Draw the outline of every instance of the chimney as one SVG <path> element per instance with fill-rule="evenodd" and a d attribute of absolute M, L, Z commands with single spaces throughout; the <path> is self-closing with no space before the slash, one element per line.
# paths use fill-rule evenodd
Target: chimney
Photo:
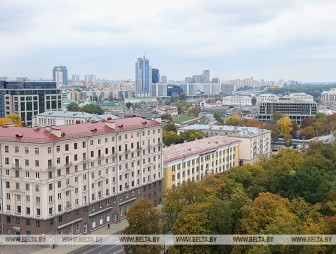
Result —
<path fill-rule="evenodd" d="M 55 136 L 60 138 L 62 135 L 61 129 L 56 127 L 52 127 L 50 133 L 51 131 L 51 134 L 55 135 Z"/>
<path fill-rule="evenodd" d="M 115 129 L 116 127 L 116 126 L 115 122 L 112 122 L 108 121 L 104 124 L 106 124 L 106 126 L 112 129 Z"/>

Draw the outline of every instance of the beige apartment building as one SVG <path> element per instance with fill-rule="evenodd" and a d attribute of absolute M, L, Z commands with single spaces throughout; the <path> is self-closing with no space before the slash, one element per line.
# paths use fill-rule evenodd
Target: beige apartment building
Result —
<path fill-rule="evenodd" d="M 86 123 L 73 125 L 38 128 L 8 127 L 0 127 L 1 182 L 0 209 L 2 234 L 85 234 L 94 229 L 122 219 L 137 197 L 145 196 L 153 200 L 157 206 L 161 201 L 162 191 L 162 166 L 163 162 L 162 149 L 162 129 L 159 123 L 137 117 L 100 122 Z"/>
<path fill-rule="evenodd" d="M 239 165 L 248 164 L 252 164 L 257 162 L 261 159 L 271 157 L 271 132 L 270 130 L 255 128 L 257 127 L 246 127 L 213 125 L 208 125 L 196 124 L 194 125 L 190 125 L 179 129 L 178 132 L 179 133 L 190 130 L 197 130 L 201 131 L 204 135 L 209 137 L 219 135 L 231 137 L 240 140 L 241 142 L 239 149 Z"/>
<path fill-rule="evenodd" d="M 204 178 L 206 175 L 211 174 L 223 173 L 231 168 L 239 165 L 239 159 L 238 159 L 240 140 L 217 135 L 215 136 L 194 141 L 170 146 L 163 149 L 164 165 L 164 191 L 174 186 L 178 187 L 182 184 L 188 181 L 198 181 Z"/>

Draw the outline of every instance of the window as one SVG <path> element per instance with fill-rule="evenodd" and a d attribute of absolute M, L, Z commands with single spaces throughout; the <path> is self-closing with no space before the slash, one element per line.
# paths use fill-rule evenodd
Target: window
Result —
<path fill-rule="evenodd" d="M 27 159 L 25 159 L 25 166 L 29 166 L 29 160 Z"/>
<path fill-rule="evenodd" d="M 86 142 L 84 140 L 82 143 L 82 147 L 85 148 L 86 148 Z"/>
<path fill-rule="evenodd" d="M 48 154 L 51 154 L 52 152 L 52 148 L 50 147 L 48 147 Z"/>
<path fill-rule="evenodd" d="M 39 167 L 39 160 L 35 160 L 35 166 L 38 167 Z"/>
<path fill-rule="evenodd" d="M 39 192 L 39 185 L 37 183 L 35 186 L 35 191 Z"/>
<path fill-rule="evenodd" d="M 36 197 L 36 203 L 40 203 L 40 197 Z M 36 210 L 41 210 L 39 209 L 38 209 Z M 38 214 L 39 216 L 39 213 Z"/>
<path fill-rule="evenodd" d="M 9 151 L 9 146 L 5 146 L 5 152 L 8 153 Z"/>
<path fill-rule="evenodd" d="M 9 165 L 9 158 L 5 158 L 5 164 L 8 165 Z"/>
<path fill-rule="evenodd" d="M 56 149 L 57 152 L 60 152 L 60 146 L 57 146 Z"/>
<path fill-rule="evenodd" d="M 40 176 L 39 172 L 36 172 L 36 179 L 39 179 L 40 177 Z"/>
<path fill-rule="evenodd" d="M 74 149 L 75 149 L 79 148 L 77 147 L 77 143 L 74 143 Z"/>
<path fill-rule="evenodd" d="M 19 153 L 19 147 L 17 146 L 15 146 L 15 153 Z"/>
<path fill-rule="evenodd" d="M 35 148 L 35 155 L 39 155 L 39 148 Z"/>
<path fill-rule="evenodd" d="M 66 144 L 65 147 L 65 151 L 69 151 L 69 144 Z"/>
<path fill-rule="evenodd" d="M 20 188 L 20 183 L 17 182 L 16 185 L 16 190 L 19 190 Z"/>
<path fill-rule="evenodd" d="M 6 198 L 9 199 L 10 199 L 10 193 L 6 193 Z"/>

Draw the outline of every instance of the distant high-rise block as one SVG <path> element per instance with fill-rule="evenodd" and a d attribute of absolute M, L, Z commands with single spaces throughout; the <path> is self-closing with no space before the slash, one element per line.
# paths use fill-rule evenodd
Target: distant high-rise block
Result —
<path fill-rule="evenodd" d="M 158 69 L 152 69 L 152 83 L 159 83 L 160 79 L 160 74 Z"/>
<path fill-rule="evenodd" d="M 136 94 L 141 95 L 149 95 L 150 91 L 150 85 L 152 82 L 152 72 L 151 68 L 149 64 L 149 60 L 145 58 L 145 56 L 142 57 L 144 58 L 138 58 L 136 63 L 135 66 L 135 72 L 136 90 Z"/>
<path fill-rule="evenodd" d="M 55 66 L 53 69 L 53 81 L 56 81 L 57 85 L 67 85 L 68 83 L 68 71 L 66 67 L 67 66 Z"/>
<path fill-rule="evenodd" d="M 80 81 L 80 76 L 78 74 L 74 74 L 73 76 L 72 74 L 72 82 L 76 82 Z"/>
<path fill-rule="evenodd" d="M 210 81 L 210 70 L 204 70 L 202 76 L 202 82 L 205 83 L 209 83 Z"/>
<path fill-rule="evenodd" d="M 167 76 L 162 76 L 161 79 L 162 84 L 163 83 L 167 83 Z"/>

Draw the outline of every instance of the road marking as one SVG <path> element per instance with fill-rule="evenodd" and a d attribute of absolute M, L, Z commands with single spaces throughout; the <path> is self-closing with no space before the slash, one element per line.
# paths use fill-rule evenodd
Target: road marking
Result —
<path fill-rule="evenodd" d="M 122 248 L 121 250 L 114 253 L 115 254 L 119 253 L 120 252 L 124 251 Z"/>

